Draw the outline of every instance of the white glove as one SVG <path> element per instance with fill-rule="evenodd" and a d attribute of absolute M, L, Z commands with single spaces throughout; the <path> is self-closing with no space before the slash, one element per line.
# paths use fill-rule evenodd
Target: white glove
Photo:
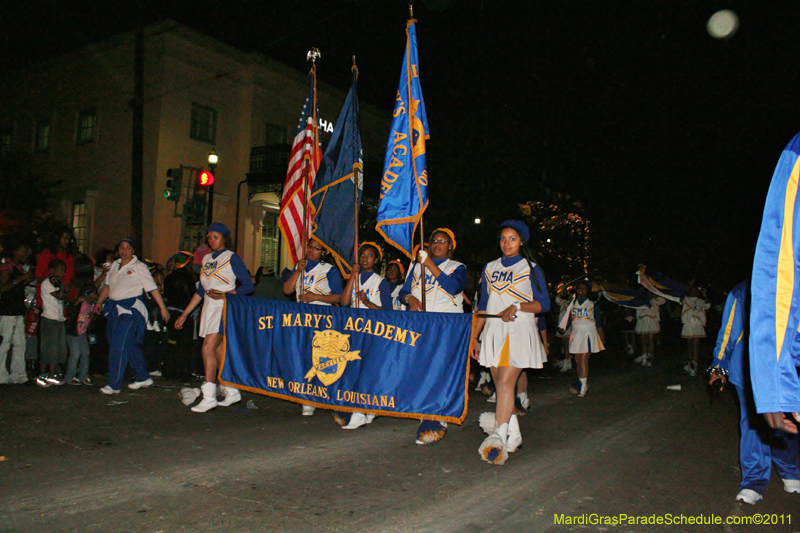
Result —
<path fill-rule="evenodd" d="M 428 253 L 427 252 L 423 250 L 418 252 L 418 259 L 420 263 L 424 263 L 428 257 Z"/>

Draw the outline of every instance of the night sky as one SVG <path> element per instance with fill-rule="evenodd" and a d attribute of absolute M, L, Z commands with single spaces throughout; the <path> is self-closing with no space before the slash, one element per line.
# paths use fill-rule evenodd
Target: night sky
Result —
<path fill-rule="evenodd" d="M 747 274 L 767 187 L 781 150 L 800 128 L 798 49 L 799 1 L 550 1 L 546 2 L 447 0 L 417 1 L 414 8 L 418 34 L 421 79 L 431 131 L 428 154 L 432 224 L 480 216 L 491 223 L 511 210 L 512 202 L 543 199 L 560 191 L 583 203 L 592 226 L 592 261 L 610 276 L 632 272 L 640 260 L 684 282 L 695 277 L 727 289 Z M 246 51 L 258 51 L 304 71 L 306 51 L 312 46 L 320 47 L 319 79 L 347 90 L 351 54 L 358 55 L 361 98 L 390 112 L 393 106 L 403 54 L 407 2 L 395 0 L 337 1 L 144 1 L 145 23 L 168 17 Z M 52 1 L 6 5 L 2 64 L 4 69 L 18 67 L 134 28 L 134 2 Z M 707 19 L 718 9 L 733 9 L 741 19 L 738 32 L 729 40 L 713 40 L 706 31 Z M 367 167 L 367 180 L 380 181 L 380 169 Z M 366 154 L 367 159 L 382 160 L 382 154 Z"/>

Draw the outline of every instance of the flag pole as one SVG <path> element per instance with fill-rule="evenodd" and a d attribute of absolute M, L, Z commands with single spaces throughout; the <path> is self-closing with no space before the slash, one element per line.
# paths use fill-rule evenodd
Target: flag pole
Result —
<path fill-rule="evenodd" d="M 302 259 L 305 259 L 307 254 L 308 237 L 309 215 L 310 193 L 309 181 L 311 162 L 311 154 L 304 150 L 304 164 L 303 177 L 304 199 L 304 207 L 301 246 L 302 255 Z M 314 89 L 312 103 L 312 114 L 314 138 L 313 141 L 315 150 L 318 143 L 318 125 L 316 94 L 316 61 L 321 55 L 317 48 L 312 48 L 307 54 L 307 60 L 312 61 L 311 74 L 314 80 Z M 301 285 L 301 295 L 305 294 L 305 281 Z M 304 272 L 300 274 L 304 277 Z"/>
<path fill-rule="evenodd" d="M 421 298 L 420 300 L 422 311 L 426 311 L 426 286 L 425 267 L 423 263 L 420 263 L 420 280 Z M 421 215 L 419 224 L 420 230 L 420 251 L 424 251 L 424 230 L 423 215 Z M 407 76 L 408 84 L 408 93 L 409 111 L 412 112 L 411 83 L 411 78 Z M 408 6 L 409 10 L 409 20 L 413 20 L 413 1 L 409 0 Z M 413 131 L 409 131 L 409 138 L 413 138 Z M 409 128 L 411 128 L 412 121 L 409 117 Z M 416 170 L 414 170 L 415 178 L 416 180 Z M 409 68 L 407 64 L 405 68 Z"/>
<path fill-rule="evenodd" d="M 354 153 L 353 181 L 354 185 L 354 257 L 354 265 L 358 263 L 359 259 L 358 251 L 359 243 L 359 210 L 358 197 L 359 175 L 357 168 L 360 154 Z M 358 70 L 356 64 L 356 56 L 352 55 L 352 65 L 351 69 L 357 80 L 358 74 Z M 354 285 L 356 296 L 359 292 L 360 274 L 354 281 Z M 354 152 L 358 149 L 355 142 L 353 148 Z M 353 270 L 351 267 L 351 275 L 353 275 Z"/>

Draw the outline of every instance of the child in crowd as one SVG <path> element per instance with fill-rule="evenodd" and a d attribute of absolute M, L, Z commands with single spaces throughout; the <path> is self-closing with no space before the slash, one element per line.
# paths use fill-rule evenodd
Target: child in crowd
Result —
<path fill-rule="evenodd" d="M 67 364 L 67 370 L 62 383 L 73 385 L 92 385 L 89 375 L 90 348 L 87 333 L 94 314 L 94 308 L 97 297 L 97 292 L 94 285 L 84 287 L 77 299 L 71 301 L 67 307 L 67 319 L 65 323 L 67 344 L 69 348 L 69 358 Z"/>
<path fill-rule="evenodd" d="M 41 284 L 42 312 L 40 326 L 40 370 L 41 374 L 36 380 L 36 384 L 43 387 L 48 387 L 52 385 L 60 385 L 64 382 L 58 371 L 59 366 L 67 362 L 67 343 L 66 339 L 64 305 L 67 299 L 67 292 L 64 280 L 67 268 L 63 260 L 56 258 L 49 262 L 50 277 L 43 280 Z"/>
<path fill-rule="evenodd" d="M 569 323 L 572 328 L 569 344 L 569 351 L 575 358 L 579 381 L 570 386 L 570 393 L 584 398 L 588 390 L 589 357 L 593 353 L 597 353 L 604 350 L 604 334 L 602 324 L 602 316 L 597 306 L 589 297 L 589 281 L 579 281 L 576 285 L 576 293 L 559 325 L 559 331 L 565 331 Z"/>

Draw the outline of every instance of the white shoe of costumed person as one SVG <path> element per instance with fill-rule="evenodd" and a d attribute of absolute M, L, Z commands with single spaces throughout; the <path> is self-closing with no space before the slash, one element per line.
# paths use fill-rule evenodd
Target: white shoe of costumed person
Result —
<path fill-rule="evenodd" d="M 500 465 L 504 464 L 508 457 L 507 443 L 509 426 L 507 422 L 497 428 L 494 432 L 485 439 L 479 448 L 479 454 L 483 460 L 492 464 Z"/>
<path fill-rule="evenodd" d="M 743 489 L 738 493 L 736 497 L 736 501 L 741 501 L 753 505 L 757 502 L 763 499 L 762 495 L 751 489 Z"/>
<path fill-rule="evenodd" d="M 138 381 L 128 384 L 128 388 L 131 389 L 136 390 L 142 388 L 147 388 L 153 385 L 153 379 L 149 378 L 143 381 Z"/>
<path fill-rule="evenodd" d="M 800 493 L 800 480 L 796 480 L 782 479 L 784 487 L 785 492 L 792 493 Z"/>
<path fill-rule="evenodd" d="M 202 397 L 202 401 L 190 409 L 194 412 L 203 413 L 208 411 L 217 407 L 218 403 L 216 397 L 217 391 L 217 387 L 216 383 L 205 382 L 201 387 Z"/>
<path fill-rule="evenodd" d="M 512 453 L 517 450 L 522 443 L 522 438 L 517 416 L 518 415 L 512 415 L 509 421 L 508 426 L 507 445 L 506 445 L 508 453 Z"/>
<path fill-rule="evenodd" d="M 364 413 L 358 412 L 353 412 L 351 416 L 348 424 L 342 426 L 342 429 L 350 430 L 359 428 L 368 424 L 367 417 Z"/>
<path fill-rule="evenodd" d="M 241 394 L 239 390 L 235 388 L 226 386 L 220 386 L 221 391 L 225 398 L 217 403 L 218 406 L 229 406 L 241 401 Z"/>
<path fill-rule="evenodd" d="M 182 388 L 179 395 L 183 404 L 186 406 L 189 406 L 196 402 L 196 400 L 202 395 L 200 388 Z"/>

